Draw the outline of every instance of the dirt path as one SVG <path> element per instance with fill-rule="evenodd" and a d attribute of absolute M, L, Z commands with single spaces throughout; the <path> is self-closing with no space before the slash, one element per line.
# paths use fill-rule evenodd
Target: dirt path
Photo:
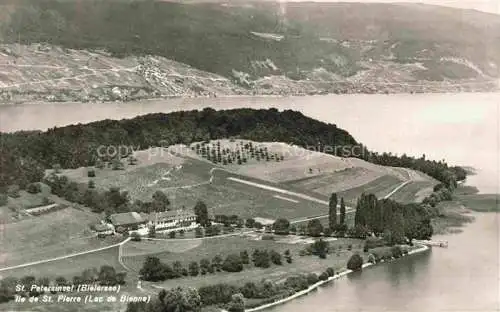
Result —
<path fill-rule="evenodd" d="M 130 237 L 119 243 L 108 246 L 95 249 L 82 252 L 76 253 L 44 260 L 41 260 L 27 263 L 19 265 L 12 266 L 4 268 L 0 268 L 0 272 L 26 267 L 56 261 L 70 258 L 78 256 L 97 252 L 113 248 L 124 244 L 130 240 L 131 239 Z"/>

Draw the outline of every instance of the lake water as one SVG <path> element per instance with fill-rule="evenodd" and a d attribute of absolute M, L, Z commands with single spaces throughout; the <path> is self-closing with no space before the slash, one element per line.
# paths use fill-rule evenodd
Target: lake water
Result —
<path fill-rule="evenodd" d="M 466 227 L 462 233 L 436 237 L 436 239 L 448 240 L 449 248 L 434 248 L 429 252 L 415 255 L 387 264 L 383 264 L 368 268 L 358 274 L 349 275 L 305 296 L 269 310 L 275 312 L 300 312 L 304 311 L 325 312 L 366 312 L 487 312 L 500 311 L 499 233 L 500 219 L 498 214 L 475 214 L 476 221 Z"/>
<path fill-rule="evenodd" d="M 0 131 L 14 131 L 24 129 L 45 129 L 79 122 L 83 123 L 107 118 L 114 119 L 128 118 L 147 113 L 206 108 L 225 109 L 244 107 L 289 109 L 298 110 L 311 117 L 337 125 L 347 130 L 358 140 L 373 150 L 420 156 L 425 153 L 428 159 L 444 159 L 452 165 L 467 165 L 478 169 L 478 174 L 469 178 L 469 183 L 478 187 L 482 193 L 499 193 L 499 119 L 500 94 L 425 94 L 419 95 L 360 95 L 271 98 L 256 97 L 252 98 L 178 99 L 164 101 L 146 101 L 138 103 L 122 103 L 84 104 L 78 103 L 8 106 L 0 106 Z M 476 214 L 477 221 L 469 225 L 461 234 L 439 237 L 449 241 L 449 249 L 436 248 L 428 253 L 417 255 L 392 263 L 370 268 L 359 274 L 343 278 L 307 296 L 278 307 L 272 310 L 287 312 L 303 311 L 326 312 L 334 311 L 447 312 L 487 312 L 500 310 L 499 235 L 499 214 Z"/>

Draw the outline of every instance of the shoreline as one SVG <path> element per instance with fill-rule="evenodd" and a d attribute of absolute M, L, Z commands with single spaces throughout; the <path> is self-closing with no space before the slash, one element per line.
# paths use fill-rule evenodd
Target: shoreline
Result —
<path fill-rule="evenodd" d="M 470 90 L 456 91 L 446 90 L 430 92 L 401 92 L 379 93 L 358 92 L 348 93 L 336 93 L 332 92 L 328 93 L 300 94 L 221 94 L 214 97 L 212 96 L 188 96 L 172 95 L 139 99 L 125 100 L 93 101 L 80 101 L 76 100 L 60 101 L 28 100 L 29 101 L 17 102 L 11 101 L 10 103 L 0 102 L 0 107 L 32 105 L 57 104 L 63 105 L 70 104 L 121 104 L 145 102 L 159 102 L 173 100 L 197 100 L 208 99 L 212 100 L 217 98 L 224 99 L 229 99 L 233 98 L 237 99 L 246 98 L 292 98 L 315 97 L 325 97 L 330 96 L 334 97 L 351 96 L 380 96 L 403 95 L 421 96 L 441 94 L 446 95 L 477 94 L 495 94 L 500 92 L 500 87 L 499 89 L 489 90 Z"/>
<path fill-rule="evenodd" d="M 253 308 L 243 310 L 246 312 L 251 312 L 260 311 L 279 305 L 284 304 L 309 293 L 314 290 L 323 285 L 350 274 L 355 271 L 348 269 L 342 272 L 330 277 L 324 281 L 320 281 L 310 286 L 306 289 L 300 291 L 288 297 L 275 301 L 271 303 L 264 304 Z M 407 255 L 402 258 L 415 254 L 424 252 L 429 250 L 431 248 L 425 245 L 420 245 L 420 247 L 416 249 L 409 251 Z M 362 264 L 362 269 L 377 265 L 378 263 L 368 263 L 370 262 Z M 380 263 L 386 263 L 381 261 Z"/>

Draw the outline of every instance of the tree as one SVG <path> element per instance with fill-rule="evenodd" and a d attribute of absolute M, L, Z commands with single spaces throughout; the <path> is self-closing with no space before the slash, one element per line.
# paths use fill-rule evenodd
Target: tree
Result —
<path fill-rule="evenodd" d="M 148 256 L 145 260 L 143 266 L 139 272 L 141 279 L 148 281 L 158 281 L 165 280 L 168 274 L 170 274 L 171 268 L 164 264 L 160 262 L 159 258 L 151 256 Z"/>
<path fill-rule="evenodd" d="M 253 282 L 246 282 L 244 286 L 240 288 L 240 292 L 242 293 L 245 298 L 256 298 L 258 295 L 259 291 L 255 283 Z"/>
<path fill-rule="evenodd" d="M 241 258 L 238 254 L 231 254 L 226 257 L 226 258 L 222 265 L 222 269 L 227 272 L 239 272 L 243 270 L 243 264 Z"/>
<path fill-rule="evenodd" d="M 340 220 L 339 224 L 341 225 L 345 225 L 346 208 L 344 200 L 344 199 L 342 196 L 340 203 Z"/>
<path fill-rule="evenodd" d="M 55 279 L 55 284 L 58 286 L 64 286 L 68 285 L 68 282 L 66 278 L 61 276 L 60 276 Z"/>
<path fill-rule="evenodd" d="M 326 272 L 322 272 L 319 277 L 319 280 L 324 281 L 328 280 L 328 276 L 329 277 L 327 273 Z"/>
<path fill-rule="evenodd" d="M 273 227 L 275 234 L 282 235 L 288 235 L 289 233 L 290 222 L 287 219 L 283 218 L 279 218 L 274 222 Z"/>
<path fill-rule="evenodd" d="M 11 300 L 14 300 L 16 292 L 15 291 L 17 283 L 18 285 L 18 281 L 16 278 L 12 277 L 6 277 L 0 280 L 0 303 L 7 302 Z M 28 286 L 27 289 L 29 289 Z"/>
<path fill-rule="evenodd" d="M 252 255 L 252 260 L 253 262 L 256 267 L 264 268 L 268 268 L 270 265 L 270 258 L 269 254 L 267 250 L 263 250 L 255 249 Z"/>
<path fill-rule="evenodd" d="M 26 191 L 32 194 L 36 194 L 41 192 L 41 187 L 40 183 L 31 183 L 29 184 L 28 185 L 26 190 L 28 190 Z"/>
<path fill-rule="evenodd" d="M 199 227 L 198 226 L 195 230 L 195 236 L 196 238 L 200 238 L 203 237 L 203 232 L 201 228 Z"/>
<path fill-rule="evenodd" d="M 217 271 L 221 271 L 222 267 L 223 258 L 219 255 L 217 255 L 212 259 L 212 263 L 214 267 Z"/>
<path fill-rule="evenodd" d="M 211 265 L 209 260 L 205 258 L 201 260 L 200 261 L 200 270 L 202 274 L 206 274 L 204 273 L 208 272 L 209 268 Z"/>
<path fill-rule="evenodd" d="M 270 256 L 271 262 L 277 265 L 282 265 L 282 259 L 281 254 L 275 251 L 276 250 L 271 250 L 270 252 Z"/>
<path fill-rule="evenodd" d="M 292 261 L 292 257 L 289 249 L 287 249 L 284 253 L 285 259 L 287 263 L 292 263 L 293 259 Z"/>
<path fill-rule="evenodd" d="M 117 275 L 115 270 L 114 267 L 107 265 L 103 265 L 100 269 L 98 277 L 100 284 L 105 285 L 109 285 L 109 286 L 118 284 L 117 283 Z"/>
<path fill-rule="evenodd" d="M 335 272 L 333 268 L 332 267 L 328 267 L 330 268 L 327 268 L 325 272 L 327 273 L 329 277 L 334 276 L 335 274 Z"/>
<path fill-rule="evenodd" d="M 347 268 L 351 270 L 356 271 L 361 269 L 363 264 L 363 258 L 358 254 L 353 254 L 348 261 L 347 266 Z"/>
<path fill-rule="evenodd" d="M 194 288 L 184 288 L 178 287 L 174 289 L 167 290 L 163 299 L 163 303 L 164 307 L 162 311 L 167 312 L 174 312 L 187 311 L 197 312 L 201 311 L 202 304 L 200 295 L 198 291 Z"/>
<path fill-rule="evenodd" d="M 314 255 L 318 255 L 321 259 L 325 259 L 328 252 L 328 248 L 329 246 L 328 242 L 327 242 L 322 239 L 320 239 L 316 241 L 311 245 L 312 253 Z"/>
<path fill-rule="evenodd" d="M 240 257 L 243 264 L 249 264 L 250 262 L 249 256 L 247 250 L 244 250 L 240 252 Z"/>
<path fill-rule="evenodd" d="M 206 227 L 210 225 L 210 223 L 208 215 L 208 210 L 206 204 L 202 201 L 198 201 L 195 206 L 194 208 L 194 212 L 196 216 L 196 222 L 200 224 L 201 226 Z"/>
<path fill-rule="evenodd" d="M 230 312 L 244 312 L 245 310 L 245 303 L 243 294 L 239 293 L 237 293 L 232 295 L 228 310 Z"/>
<path fill-rule="evenodd" d="M 8 204 L 8 196 L 6 194 L 0 193 L 0 206 L 4 206 Z"/>
<path fill-rule="evenodd" d="M 319 237 L 323 231 L 323 227 L 319 219 L 313 219 L 308 222 L 307 229 L 309 235 L 313 237 Z"/>
<path fill-rule="evenodd" d="M 169 234 L 168 232 L 169 238 L 173 239 L 176 237 L 176 233 L 175 230 L 170 231 Z"/>
<path fill-rule="evenodd" d="M 307 275 L 307 283 L 310 285 L 312 285 L 318 282 L 319 280 L 318 276 L 316 276 L 318 275 L 314 273 L 310 273 L 308 274 Z"/>
<path fill-rule="evenodd" d="M 329 200 L 329 228 L 333 230 L 334 229 L 336 229 L 337 223 L 337 195 L 336 193 L 332 193 Z"/>
<path fill-rule="evenodd" d="M 172 267 L 173 273 L 173 277 L 176 278 L 182 277 L 183 269 L 182 263 L 179 261 L 175 261 L 174 263 L 173 261 Z"/>
<path fill-rule="evenodd" d="M 158 190 L 152 195 L 153 201 L 153 207 L 154 211 L 160 212 L 162 211 L 166 211 L 168 206 L 170 205 L 170 202 L 167 196 L 164 192 Z"/>
<path fill-rule="evenodd" d="M 246 220 L 245 225 L 248 228 L 253 228 L 255 224 L 255 220 L 252 218 L 250 218 Z"/>
<path fill-rule="evenodd" d="M 156 236 L 156 227 L 153 225 L 149 227 L 148 236 L 150 238 L 155 238 Z"/>
<path fill-rule="evenodd" d="M 198 262 L 194 261 L 192 261 L 189 266 L 189 274 L 192 276 L 197 276 L 199 273 L 199 267 Z"/>

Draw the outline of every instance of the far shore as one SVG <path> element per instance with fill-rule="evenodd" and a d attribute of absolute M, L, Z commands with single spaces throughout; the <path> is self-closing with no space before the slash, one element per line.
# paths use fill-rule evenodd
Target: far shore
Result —
<path fill-rule="evenodd" d="M 308 288 L 304 290 L 298 292 L 290 296 L 276 301 L 271 303 L 266 304 L 253 308 L 249 309 L 245 309 L 245 312 L 251 312 L 264 310 L 275 306 L 283 304 L 302 296 L 307 294 L 321 286 L 328 283 L 340 278 L 349 275 L 355 271 L 347 269 L 330 277 L 324 281 L 320 281 L 312 285 Z M 419 248 L 412 250 L 408 252 L 407 256 L 415 254 L 425 252 L 431 248 L 425 245 L 420 245 Z M 362 267 L 364 269 L 375 265 L 377 264 L 371 263 L 364 263 Z M 384 261 L 379 262 L 384 264 Z"/>

